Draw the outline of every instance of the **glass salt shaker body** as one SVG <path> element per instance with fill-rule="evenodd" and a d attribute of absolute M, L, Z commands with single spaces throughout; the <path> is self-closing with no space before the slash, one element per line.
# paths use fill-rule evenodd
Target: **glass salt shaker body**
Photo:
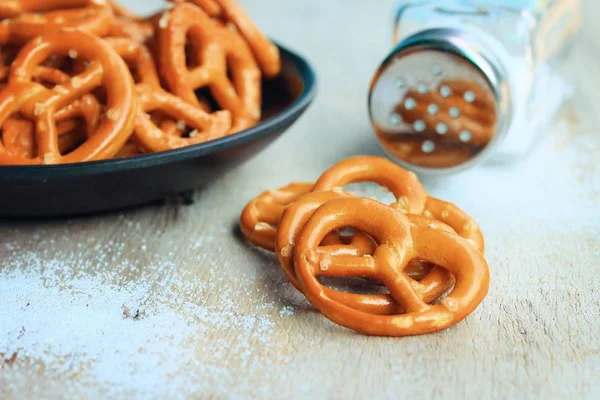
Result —
<path fill-rule="evenodd" d="M 413 0 L 399 2 L 394 27 L 394 49 L 383 62 L 374 77 L 369 96 L 369 112 L 374 129 L 383 148 L 397 162 L 420 172 L 457 172 L 490 158 L 495 162 L 508 162 L 525 157 L 547 129 L 569 91 L 569 87 L 557 73 L 556 64 L 566 59 L 560 55 L 580 26 L 580 0 Z"/>

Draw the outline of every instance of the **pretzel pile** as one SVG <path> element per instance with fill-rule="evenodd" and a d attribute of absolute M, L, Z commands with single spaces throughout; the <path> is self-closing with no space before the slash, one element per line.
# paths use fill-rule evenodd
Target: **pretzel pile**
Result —
<path fill-rule="evenodd" d="M 489 270 L 483 255 L 484 241 L 480 228 L 468 215 L 454 204 L 429 196 L 414 173 L 407 171 L 386 159 L 369 156 L 358 156 L 340 162 L 329 169 L 314 183 L 296 183 L 263 193 L 248 203 L 241 215 L 240 226 L 243 234 L 251 243 L 276 253 L 287 279 L 325 316 L 336 323 L 364 334 L 387 336 L 406 336 L 438 331 L 456 324 L 469 315 L 481 302 L 487 293 L 489 284 Z M 344 185 L 357 182 L 374 182 L 390 190 L 395 196 L 395 202 L 388 205 L 371 199 L 359 197 L 343 190 Z M 364 278 L 375 294 L 365 294 L 335 289 L 322 283 L 331 278 Z"/>
<path fill-rule="evenodd" d="M 0 2 L 0 165 L 59 164 L 127 157 L 148 152 L 165 151 L 214 139 L 246 129 L 258 123 L 261 117 L 261 80 L 279 75 L 281 67 L 279 49 L 263 35 L 234 0 L 172 0 L 163 11 L 147 18 L 138 17 L 112 0 L 11 0 Z"/>

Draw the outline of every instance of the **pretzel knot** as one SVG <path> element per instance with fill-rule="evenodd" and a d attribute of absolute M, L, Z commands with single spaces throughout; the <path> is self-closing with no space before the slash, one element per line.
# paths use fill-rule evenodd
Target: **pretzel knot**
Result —
<path fill-rule="evenodd" d="M 159 20 L 156 35 L 158 46 L 159 71 L 170 91 L 193 105 L 201 106 L 206 110 L 211 110 L 206 102 L 198 99 L 196 93 L 197 89 L 208 89 L 220 108 L 231 111 L 233 122 L 232 132 L 236 132 L 254 125 L 259 121 L 261 114 L 261 75 L 250 48 L 238 33 L 214 21 L 198 7 L 192 4 L 182 3 L 163 13 Z"/>
<path fill-rule="evenodd" d="M 110 158 L 122 147 L 131 134 L 135 120 L 136 100 L 132 78 L 124 62 L 103 40 L 91 34 L 79 31 L 62 31 L 43 36 L 31 41 L 23 47 L 11 67 L 8 86 L 0 93 L 0 129 L 12 115 L 35 122 L 36 156 L 29 159 L 12 153 L 0 142 L 0 164 L 49 164 L 78 162 Z M 59 143 L 59 132 L 57 122 L 71 115 L 93 112 L 79 109 L 72 105 L 76 101 L 93 102 L 88 95 L 97 88 L 104 88 L 106 98 L 103 115 L 88 125 L 95 127 L 82 144 L 67 154 L 61 154 Z M 82 72 L 51 88 L 34 81 L 36 69 L 48 58 L 57 54 L 64 56 L 76 54 L 78 58 L 87 62 L 86 68 Z M 86 103 L 79 107 L 95 107 Z"/>
<path fill-rule="evenodd" d="M 0 43 L 24 43 L 33 38 L 61 30 L 66 28 L 84 30 L 99 36 L 103 36 L 107 34 L 113 21 L 113 13 L 105 0 L 50 0 L 46 1 L 32 0 L 10 0 L 0 3 Z"/>
<path fill-rule="evenodd" d="M 307 193 L 286 208 L 280 220 L 276 246 L 276 252 L 284 272 L 289 280 L 298 290 L 303 291 L 298 281 L 294 267 L 294 260 L 296 252 L 296 243 L 307 221 L 320 206 L 333 199 L 349 198 L 354 196 L 342 192 L 325 191 Z M 438 267 L 427 268 L 423 269 L 421 263 L 419 262 L 407 266 L 405 273 L 412 278 L 415 286 L 419 287 L 419 293 L 424 301 L 431 302 L 447 292 L 454 284 L 454 277 L 442 268 Z M 370 295 L 341 292 L 324 287 L 322 288 L 333 299 L 351 308 L 374 314 L 387 315 L 401 313 L 403 308 L 389 295 L 381 294 Z M 360 257 L 368 257 L 372 255 L 377 247 L 375 240 L 363 231 L 357 230 L 347 243 L 343 243 L 334 231 L 324 237 L 318 249 L 319 252 L 335 255 L 350 255 Z M 437 229 L 453 232 L 451 228 L 425 217 L 415 217 L 414 222 L 420 226 L 432 226 Z M 332 237 L 336 240 L 327 239 Z"/>
<path fill-rule="evenodd" d="M 399 211 L 373 200 L 352 197 L 329 200 L 317 209 L 304 225 L 295 247 L 295 273 L 307 299 L 327 317 L 336 323 L 365 334 L 389 336 L 402 336 L 420 334 L 442 330 L 461 321 L 479 305 L 487 293 L 489 282 L 489 270 L 481 253 L 470 244 L 455 234 L 410 223 L 409 219 Z M 390 295 L 404 312 L 390 315 L 380 315 L 354 308 L 340 301 L 318 281 L 318 277 L 359 277 L 379 280 L 388 288 Z M 421 259 L 442 267 L 456 278 L 455 286 L 445 299 L 433 305 L 424 300 L 419 288 L 404 271 L 411 259 Z M 372 236 L 378 245 L 372 256 L 341 253 L 336 249 L 319 248 L 319 245 L 327 233 L 349 226 Z"/>

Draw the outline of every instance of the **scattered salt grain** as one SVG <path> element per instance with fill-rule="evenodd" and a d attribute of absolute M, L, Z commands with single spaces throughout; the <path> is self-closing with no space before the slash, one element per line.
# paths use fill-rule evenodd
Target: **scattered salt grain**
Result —
<path fill-rule="evenodd" d="M 158 24 L 161 29 L 165 29 L 168 25 L 169 20 L 170 16 L 170 14 L 167 10 L 167 12 L 164 12 L 159 20 L 159 22 Z"/>

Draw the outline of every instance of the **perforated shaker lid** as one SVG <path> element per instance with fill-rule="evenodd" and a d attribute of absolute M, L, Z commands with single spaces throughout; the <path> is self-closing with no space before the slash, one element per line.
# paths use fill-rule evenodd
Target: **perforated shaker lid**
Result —
<path fill-rule="evenodd" d="M 419 172 L 455 172 L 466 168 L 480 161 L 503 136 L 510 118 L 510 105 L 507 99 L 507 88 L 501 74 L 492 61 L 475 48 L 462 31 L 450 29 L 437 29 L 422 32 L 399 43 L 379 68 L 372 81 L 368 104 L 371 121 L 380 144 L 391 157 L 400 164 Z"/>

